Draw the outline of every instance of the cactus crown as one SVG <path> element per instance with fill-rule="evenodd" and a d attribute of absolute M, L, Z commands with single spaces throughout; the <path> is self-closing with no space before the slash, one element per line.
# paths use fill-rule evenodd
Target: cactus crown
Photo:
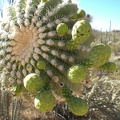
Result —
<path fill-rule="evenodd" d="M 90 45 L 93 40 L 92 29 L 89 22 L 88 22 L 79 16 L 85 17 L 85 11 L 78 10 L 77 4 L 75 4 L 70 1 L 66 3 L 61 0 L 18 0 L 14 5 L 9 8 L 8 15 L 8 19 L 6 22 L 2 21 L 1 26 L 2 30 L 0 33 L 0 40 L 1 44 L 0 49 L 0 69 L 2 73 L 0 78 L 2 86 L 2 89 L 11 90 L 11 86 L 13 87 L 21 85 L 25 87 L 27 83 L 23 80 L 26 78 L 30 82 L 30 78 L 25 77 L 30 74 L 33 73 L 38 76 L 43 80 L 45 80 L 50 89 L 54 95 L 58 98 L 64 98 L 65 94 L 71 94 L 71 92 L 62 92 L 62 87 L 66 86 L 75 94 L 79 95 L 82 88 L 82 83 L 78 79 L 77 83 L 70 81 L 68 77 L 68 70 L 73 66 L 79 64 L 86 59 L 87 55 L 92 47 Z M 38 87 L 34 87 L 38 84 L 34 85 L 34 81 L 33 84 L 29 84 L 29 88 L 33 87 L 35 91 L 39 92 Z M 25 97 L 28 90 L 22 89 L 20 95 Z M 69 75 L 74 74 L 75 78 L 78 78 L 78 74 L 76 75 L 74 71 Z M 81 80 L 84 81 L 88 75 L 84 75 L 86 76 Z M 38 93 L 31 95 L 34 97 Z M 45 88 L 44 83 L 41 87 Z M 89 69 L 85 70 L 89 72 Z M 79 74 L 81 70 L 80 68 Z M 13 91 L 16 92 L 16 90 Z"/>

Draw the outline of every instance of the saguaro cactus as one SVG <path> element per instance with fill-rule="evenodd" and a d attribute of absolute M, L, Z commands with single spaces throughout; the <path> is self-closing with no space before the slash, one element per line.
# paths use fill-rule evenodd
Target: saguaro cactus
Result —
<path fill-rule="evenodd" d="M 66 3 L 61 0 L 19 0 L 14 5 L 9 8 L 8 15 L 8 20 L 1 23 L 2 30 L 0 34 L 0 40 L 1 44 L 0 49 L 0 69 L 2 72 L 0 79 L 1 81 L 2 89 L 6 89 L 10 91 L 15 95 L 19 95 L 26 98 L 30 95 L 29 99 L 35 98 L 35 106 L 39 111 L 47 112 L 53 108 L 57 102 L 63 101 L 68 102 L 72 112 L 76 114 L 73 110 L 77 111 L 77 115 L 85 115 L 88 108 L 87 106 L 84 112 L 84 108 L 81 112 L 79 111 L 83 108 L 78 108 L 73 106 L 74 105 L 74 99 L 78 106 L 80 102 L 84 107 L 84 100 L 75 96 L 80 97 L 83 82 L 86 81 L 89 76 L 89 67 L 96 67 L 97 62 L 91 66 L 86 66 L 86 61 L 87 61 L 94 60 L 94 58 L 91 58 L 88 54 L 91 48 L 90 44 L 92 36 L 92 29 L 90 23 L 79 16 L 85 17 L 85 10 L 83 15 L 79 14 L 83 14 L 83 10 L 79 10 L 78 5 L 70 2 Z M 102 57 L 102 52 L 98 52 L 97 48 L 95 50 L 91 50 L 90 55 L 92 55 L 97 60 L 97 58 Z M 66 97 L 63 93 L 64 86 L 67 86 L 68 91 L 72 91 L 70 98 L 69 103 Z M 45 101 L 49 102 L 48 107 L 44 108 Z M 96 53 L 100 53 L 97 55 L 93 55 L 92 52 Z M 78 69 L 73 69 L 76 65 Z M 87 55 L 90 60 L 85 60 L 87 59 Z M 52 98 L 52 101 L 47 99 Z M 105 62 L 109 61 L 107 59 Z M 84 70 L 85 72 L 83 76 Z"/>

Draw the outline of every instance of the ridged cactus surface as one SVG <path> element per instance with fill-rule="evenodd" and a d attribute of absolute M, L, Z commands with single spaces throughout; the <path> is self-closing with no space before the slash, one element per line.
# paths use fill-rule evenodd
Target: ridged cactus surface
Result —
<path fill-rule="evenodd" d="M 15 95 L 19 95 L 23 97 L 28 98 L 29 95 L 35 98 L 35 107 L 43 112 L 51 110 L 54 106 L 56 102 L 48 100 L 50 98 L 54 99 L 53 95 L 57 101 L 57 102 L 65 100 L 62 90 L 65 84 L 68 88 L 72 91 L 73 95 L 77 93 L 78 97 L 81 93 L 82 86 L 82 82 L 88 78 L 89 74 L 89 69 L 85 66 L 80 64 L 85 60 L 91 48 L 90 44 L 93 39 L 91 41 L 92 35 L 92 29 L 90 23 L 84 19 L 85 15 L 85 11 L 78 9 L 77 4 L 71 3 L 66 3 L 61 0 L 18 0 L 15 4 L 10 7 L 8 13 L 8 20 L 1 23 L 0 42 L 0 65 L 1 75 L 0 79 L 1 85 L 1 89 L 9 90 Z M 79 104 L 79 100 L 82 102 L 81 98 L 76 98 L 75 96 L 71 97 L 70 106 L 72 111 L 76 108 L 72 107 L 74 102 L 74 101 Z M 72 112 L 78 115 L 82 115 L 86 114 L 87 109 L 83 109 L 82 113 L 78 112 Z M 45 107 L 45 101 L 52 102 L 48 105 L 48 109 L 43 107 Z M 92 60 L 97 57 L 101 57 L 101 53 L 97 55 L 93 55 Z M 78 69 L 72 69 L 76 67 L 74 66 L 79 66 Z M 98 53 L 99 50 L 95 51 L 94 49 L 94 53 Z M 72 80 L 68 78 L 72 76 Z M 90 53 L 92 55 L 92 49 Z M 95 65 L 96 68 L 97 61 Z M 79 112 L 81 109 L 79 107 Z"/>

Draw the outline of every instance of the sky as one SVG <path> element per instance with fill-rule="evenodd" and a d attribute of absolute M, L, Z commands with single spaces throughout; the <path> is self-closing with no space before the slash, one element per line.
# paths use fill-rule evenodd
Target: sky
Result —
<path fill-rule="evenodd" d="M 85 10 L 87 14 L 90 14 L 91 15 L 93 19 L 91 23 L 92 27 L 95 29 L 105 31 L 116 30 L 120 30 L 120 0 L 71 0 L 74 2 L 78 4 L 79 8 L 81 8 Z M 9 1 L 9 0 L 5 0 L 0 0 L 0 10 L 3 6 L 3 2 L 4 1 L 4 2 Z M 111 24 L 111 30 L 110 27 L 110 22 Z M 68 0 L 63 0 L 66 1 Z M 13 1 L 11 0 L 10 0 L 10 1 Z"/>
<path fill-rule="evenodd" d="M 86 13 L 90 14 L 93 18 L 93 20 L 91 24 L 94 29 L 96 29 L 104 31 L 110 31 L 110 20 L 111 22 L 111 30 L 120 30 L 120 0 L 74 0 L 72 1 L 77 1 L 80 8 L 84 9 L 86 12 Z"/>

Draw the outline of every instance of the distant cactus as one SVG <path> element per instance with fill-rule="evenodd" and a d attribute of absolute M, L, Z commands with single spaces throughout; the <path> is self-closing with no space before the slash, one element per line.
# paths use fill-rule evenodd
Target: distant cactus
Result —
<path fill-rule="evenodd" d="M 35 98 L 35 104 L 36 108 L 43 112 L 51 110 L 54 106 L 56 102 L 51 103 L 49 99 L 49 97 L 53 99 L 55 98 L 58 102 L 62 101 L 68 102 L 70 108 L 73 113 L 78 115 L 82 115 L 86 114 L 87 110 L 80 113 L 81 108 L 77 108 L 79 109 L 78 113 L 74 112 L 75 108 L 73 103 L 77 101 L 76 106 L 80 104 L 78 101 L 80 100 L 82 105 L 82 99 L 74 96 L 72 97 L 70 102 L 66 101 L 64 96 L 62 90 L 66 85 L 74 95 L 80 96 L 80 92 L 83 87 L 83 83 L 90 76 L 89 72 L 89 68 L 86 67 L 83 61 L 89 59 L 96 63 L 89 67 L 98 67 L 103 64 L 96 66 L 97 62 L 92 59 L 88 54 L 91 49 L 90 45 L 93 39 L 91 26 L 89 22 L 80 17 L 85 17 L 85 13 L 82 9 L 82 13 L 78 8 L 76 4 L 70 2 L 66 3 L 61 0 L 20 0 L 9 9 L 8 16 L 8 21 L 2 21 L 1 26 L 2 30 L 0 34 L 0 40 L 1 44 L 0 49 L 0 69 L 2 72 L 0 79 L 1 85 L 1 89 L 12 91 L 14 95 L 19 93 L 20 96 L 31 99 L 34 97 Z M 105 50 L 101 48 L 101 52 L 98 48 L 98 53 L 101 53 L 93 56 L 97 60 L 100 58 L 102 53 L 107 54 Z M 70 69 L 74 70 L 69 74 L 73 76 L 72 77 L 73 82 L 70 81 L 68 73 Z M 32 76 L 34 78 L 26 78 L 27 74 L 29 76 L 31 73 L 38 77 L 37 79 Z M 72 69 L 76 65 L 84 65 L 78 69 Z M 48 109 L 43 107 L 45 100 L 48 104 Z M 108 57 L 103 58 L 106 63 L 109 59 L 110 53 Z M 76 78 L 75 80 L 80 82 L 74 83 L 73 77 Z M 49 91 L 46 91 L 46 86 L 49 86 Z M 76 13 L 80 16 L 75 16 Z M 40 81 L 45 81 L 41 84 Z M 32 92 L 37 92 L 36 94 Z M 31 93 L 29 97 L 27 96 Z M 37 82 L 33 82 L 37 80 Z M 37 103 L 36 102 L 38 98 Z"/>

